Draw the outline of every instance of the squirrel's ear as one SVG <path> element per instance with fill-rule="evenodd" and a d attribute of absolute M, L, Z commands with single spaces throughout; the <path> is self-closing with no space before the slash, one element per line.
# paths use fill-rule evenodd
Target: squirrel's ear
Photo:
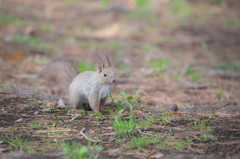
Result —
<path fill-rule="evenodd" d="M 100 63 L 98 63 L 97 68 L 97 72 L 100 73 L 102 72 L 102 67 Z"/>
<path fill-rule="evenodd" d="M 102 57 L 97 54 L 96 58 L 97 56 L 97 72 L 99 73 L 103 72 L 102 71 L 105 67 L 103 59 L 101 58 Z"/>
<path fill-rule="evenodd" d="M 106 52 L 105 57 L 106 59 L 109 67 L 112 67 L 111 64 L 108 54 Z"/>
<path fill-rule="evenodd" d="M 97 65 L 97 72 L 100 73 L 101 73 L 105 66 L 104 67 L 104 63 L 99 62 Z"/>

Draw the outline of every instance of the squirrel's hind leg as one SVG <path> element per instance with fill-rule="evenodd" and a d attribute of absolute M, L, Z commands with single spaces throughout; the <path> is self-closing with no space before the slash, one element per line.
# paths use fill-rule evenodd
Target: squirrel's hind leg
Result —
<path fill-rule="evenodd" d="M 83 104 L 81 98 L 81 96 L 79 94 L 75 93 L 70 93 L 69 96 L 69 101 L 71 106 L 76 109 L 80 107 L 78 106 L 81 106 Z"/>
<path fill-rule="evenodd" d="M 100 108 L 99 106 L 100 112 L 103 112 L 105 105 L 107 97 L 103 98 L 100 100 Z"/>

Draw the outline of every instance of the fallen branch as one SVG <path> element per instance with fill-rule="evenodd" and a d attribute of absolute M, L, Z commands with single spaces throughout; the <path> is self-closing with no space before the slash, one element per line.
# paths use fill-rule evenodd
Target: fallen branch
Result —
<path fill-rule="evenodd" d="M 30 89 L 26 88 L 22 88 L 14 86 L 10 86 L 4 87 L 0 86 L 0 99 L 8 99 L 20 97 L 23 98 L 32 98 L 52 100 L 58 100 L 62 98 L 60 96 L 52 95 L 44 93 Z"/>
<path fill-rule="evenodd" d="M 101 142 L 101 140 L 94 140 L 90 138 L 85 134 L 82 132 L 86 129 L 84 128 L 80 131 L 79 135 L 78 133 L 77 136 L 82 135 L 86 140 L 96 143 L 97 142 Z"/>

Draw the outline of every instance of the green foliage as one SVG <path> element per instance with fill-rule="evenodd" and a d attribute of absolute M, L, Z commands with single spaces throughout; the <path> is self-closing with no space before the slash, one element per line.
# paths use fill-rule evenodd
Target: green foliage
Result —
<path fill-rule="evenodd" d="M 68 153 L 68 156 L 64 157 L 64 159 L 87 159 L 87 155 L 88 149 L 86 146 L 82 146 L 76 145 L 78 144 L 74 141 L 71 146 L 69 143 L 64 143 L 62 146 L 63 153 L 64 152 Z"/>
<path fill-rule="evenodd" d="M 136 0 L 136 5 L 139 7 L 145 7 L 150 5 L 150 1 L 148 0 Z M 103 6 L 107 6 L 111 4 L 111 0 L 102 0 L 100 1 Z"/>
<path fill-rule="evenodd" d="M 143 9 L 138 9 L 140 10 L 137 10 L 125 13 L 124 16 L 125 18 L 130 19 L 143 19 L 148 20 L 146 19 L 150 20 L 154 18 L 151 13 L 147 10 Z"/>
<path fill-rule="evenodd" d="M 73 0 L 65 0 L 65 3 L 69 6 L 73 6 L 78 4 L 79 3 L 83 1 Z"/>
<path fill-rule="evenodd" d="M 86 114 L 85 110 L 83 109 L 79 111 L 81 112 L 80 113 L 84 115 Z"/>
<path fill-rule="evenodd" d="M 170 119 L 170 117 L 171 117 L 173 113 L 167 112 L 161 112 L 162 115 L 160 119 L 160 122 L 157 122 L 161 125 L 163 125 L 169 123 Z"/>
<path fill-rule="evenodd" d="M 101 0 L 101 4 L 104 6 L 108 6 L 110 4 L 111 0 Z"/>
<path fill-rule="evenodd" d="M 186 146 L 190 144 L 190 145 L 194 143 L 190 140 L 181 140 L 174 138 L 176 137 L 172 137 L 171 136 L 170 141 L 173 141 L 175 145 L 175 148 L 178 150 L 183 151 L 184 150 Z"/>
<path fill-rule="evenodd" d="M 60 40 L 63 44 L 72 45 L 76 43 L 76 40 L 74 36 L 70 36 L 64 35 L 60 38 L 59 42 Z"/>
<path fill-rule="evenodd" d="M 52 112 L 57 111 L 58 108 L 56 107 L 49 107 L 48 110 L 50 110 Z"/>
<path fill-rule="evenodd" d="M 9 86 L 5 83 L 1 83 L 0 86 L 2 87 L 6 87 Z"/>
<path fill-rule="evenodd" d="M 111 91 L 108 95 L 108 97 L 112 100 L 110 101 L 114 103 L 114 99 L 111 93 Z"/>
<path fill-rule="evenodd" d="M 17 18 L 12 14 L 8 14 L 8 15 L 1 13 L 0 14 L 0 25 L 3 25 L 12 24 L 19 27 L 22 26 L 23 22 L 23 20 L 19 18 Z"/>
<path fill-rule="evenodd" d="M 203 121 L 195 121 L 194 124 L 195 129 L 198 130 L 202 130 L 206 128 L 206 123 Z"/>
<path fill-rule="evenodd" d="M 222 17 L 221 23 L 226 26 L 237 27 L 235 28 L 240 28 L 240 21 L 238 19 L 231 17 Z"/>
<path fill-rule="evenodd" d="M 182 19 L 183 18 L 185 18 L 191 14 L 193 10 L 192 11 L 192 6 L 189 4 L 187 0 L 173 0 L 169 2 L 170 6 L 170 10 L 174 13 L 175 13 L 176 16 Z"/>
<path fill-rule="evenodd" d="M 199 131 L 201 130 L 204 131 L 212 131 L 213 129 L 213 128 L 207 125 L 205 121 L 195 121 L 194 124 L 194 128 Z"/>
<path fill-rule="evenodd" d="M 216 138 L 212 135 L 203 134 L 201 138 L 201 140 L 205 142 L 210 141 L 215 141 L 218 139 Z"/>
<path fill-rule="evenodd" d="M 231 71 L 236 72 L 240 71 L 240 65 L 235 65 L 231 63 L 226 63 L 218 65 L 217 65 L 212 68 L 218 70 Z"/>
<path fill-rule="evenodd" d="M 87 71 L 95 71 L 96 69 L 95 65 L 92 63 L 86 60 L 85 61 L 81 61 L 77 66 L 76 63 L 74 64 L 77 69 L 77 70 L 79 73 Z"/>
<path fill-rule="evenodd" d="M 202 42 L 201 45 L 202 49 L 204 50 L 208 50 L 208 44 L 206 42 Z"/>
<path fill-rule="evenodd" d="M 71 114 L 71 119 L 72 121 L 81 116 L 80 114 L 74 113 L 76 114 Z"/>
<path fill-rule="evenodd" d="M 51 130 L 50 126 L 55 127 L 56 127 L 57 123 L 55 121 L 51 121 L 49 122 L 44 124 L 45 128 L 49 129 L 50 130 Z"/>
<path fill-rule="evenodd" d="M 37 57 L 35 58 L 31 61 L 35 64 L 48 64 L 46 63 L 50 60 L 46 57 Z M 38 91 L 39 91 L 39 90 L 38 89 Z"/>
<path fill-rule="evenodd" d="M 145 129 L 150 127 L 152 123 L 150 122 L 152 121 L 146 120 L 141 120 L 137 122 L 136 125 L 137 128 Z"/>
<path fill-rule="evenodd" d="M 170 64 L 170 60 L 167 58 L 163 58 L 159 59 L 153 59 L 149 61 L 149 66 L 154 69 L 154 70 L 158 72 L 162 72 L 167 71 L 168 67 L 169 69 Z"/>
<path fill-rule="evenodd" d="M 130 70 L 130 66 L 129 66 L 125 64 L 120 64 L 119 69 L 120 70 Z"/>
<path fill-rule="evenodd" d="M 26 100 L 31 101 L 32 101 L 33 104 L 42 104 L 44 102 L 39 100 L 38 100 L 34 98 L 30 98 Z"/>
<path fill-rule="evenodd" d="M 28 124 L 32 129 L 36 129 L 41 127 L 42 123 L 41 122 L 37 122 L 36 121 L 32 122 L 28 123 Z"/>
<path fill-rule="evenodd" d="M 124 109 L 120 108 L 119 108 L 114 112 L 111 110 L 106 110 L 109 111 L 111 114 L 110 118 L 114 119 L 116 115 L 117 116 L 120 118 L 120 116 L 124 111 Z"/>
<path fill-rule="evenodd" d="M 211 0 L 212 3 L 215 4 L 219 5 L 225 3 L 225 0 Z"/>
<path fill-rule="evenodd" d="M 45 49 L 46 48 L 44 44 L 40 42 L 38 38 L 29 36 L 27 36 L 19 34 L 16 34 L 12 36 L 13 40 L 21 44 L 27 44 L 33 47 L 37 48 L 41 50 L 41 49 Z"/>
<path fill-rule="evenodd" d="M 203 116 L 203 118 L 212 119 L 215 117 L 219 117 L 218 116 L 217 114 L 213 114 L 211 115 Z"/>
<path fill-rule="evenodd" d="M 192 71 L 191 67 L 188 71 L 188 75 L 191 79 L 193 82 L 200 82 L 202 78 L 202 74 L 198 71 Z"/>
<path fill-rule="evenodd" d="M 49 23 L 44 23 L 40 24 L 40 30 L 45 31 L 52 31 L 53 29 L 53 25 Z"/>
<path fill-rule="evenodd" d="M 181 150 L 182 151 L 183 151 L 185 147 L 185 143 L 187 143 L 183 140 L 177 141 L 179 140 L 175 140 L 175 142 L 177 149 Z"/>
<path fill-rule="evenodd" d="M 136 0 L 136 5 L 139 7 L 145 7 L 150 5 L 150 1 L 148 0 Z"/>
<path fill-rule="evenodd" d="M 119 109 L 116 111 L 116 115 L 114 117 L 113 126 L 115 129 L 117 133 L 116 134 L 117 136 L 122 135 L 128 135 L 128 137 L 132 135 L 131 134 L 135 129 L 135 122 L 133 118 L 133 114 L 132 113 L 129 117 L 129 118 L 128 122 L 127 120 L 122 120 L 120 116 L 120 115 L 123 111 L 123 109 Z"/>
<path fill-rule="evenodd" d="M 214 89 L 213 92 L 216 98 L 219 99 L 221 98 L 219 97 L 223 94 L 223 90 L 221 89 Z"/>
<path fill-rule="evenodd" d="M 94 117 L 101 116 L 103 114 L 100 112 L 96 112 L 92 111 L 92 113 Z"/>
<path fill-rule="evenodd" d="M 153 52 L 158 50 L 158 48 L 156 46 L 146 43 L 144 44 L 143 44 L 142 48 L 143 50 Z"/>
<path fill-rule="evenodd" d="M 142 97 L 142 96 L 139 95 L 140 91 L 140 89 L 138 89 L 135 94 L 135 96 L 127 96 L 126 98 L 126 94 L 125 92 L 121 92 L 120 95 L 121 97 L 122 95 L 122 99 L 120 99 L 119 98 L 118 103 L 126 105 L 127 110 L 130 112 L 132 112 L 133 108 L 136 108 L 138 110 L 144 108 L 140 106 L 140 101 Z"/>
<path fill-rule="evenodd" d="M 8 137 L 8 136 L 4 138 L 3 141 L 9 144 L 9 146 L 13 148 L 18 150 L 21 149 L 25 148 L 28 152 L 30 152 L 32 151 L 28 148 L 27 143 L 27 139 L 25 139 L 25 140 L 17 136 L 13 137 Z"/>
<path fill-rule="evenodd" d="M 165 35 L 166 36 L 160 36 L 158 40 L 160 43 L 166 43 L 171 42 L 172 38 L 173 37 L 169 36 Z"/>
<path fill-rule="evenodd" d="M 182 80 L 180 79 L 187 73 L 187 69 L 183 69 L 178 73 L 179 72 L 174 72 L 173 77 L 176 81 Z"/>
<path fill-rule="evenodd" d="M 148 136 L 142 135 L 144 136 L 139 136 L 135 138 L 132 139 L 130 143 L 130 147 L 133 149 L 138 148 L 136 149 L 140 149 L 139 150 L 149 145 L 150 144 L 160 143 L 164 141 L 162 137 L 154 136 Z"/>
<path fill-rule="evenodd" d="M 92 151 L 98 151 L 99 152 L 103 150 L 103 146 L 96 143 L 92 142 L 88 140 L 88 149 Z M 94 137 L 96 138 L 96 140 L 100 139 L 97 137 L 99 136 Z M 90 158 L 92 157 L 91 155 Z"/>
<path fill-rule="evenodd" d="M 136 124 L 136 127 L 139 128 L 143 129 L 148 128 L 153 124 L 151 123 L 154 123 L 156 119 L 154 118 L 156 117 L 146 117 L 146 119 L 144 120 L 140 119 Z"/>

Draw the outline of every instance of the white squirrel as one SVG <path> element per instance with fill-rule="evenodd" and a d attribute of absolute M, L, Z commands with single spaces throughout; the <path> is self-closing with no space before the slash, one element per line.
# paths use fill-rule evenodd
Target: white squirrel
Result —
<path fill-rule="evenodd" d="M 48 72 L 55 73 L 59 78 L 61 86 L 62 85 L 69 87 L 68 96 L 70 105 L 75 108 L 78 109 L 82 107 L 90 106 L 91 110 L 98 112 L 104 108 L 109 92 L 110 94 L 111 85 L 115 82 L 116 76 L 116 72 L 112 66 L 108 56 L 105 56 L 107 63 L 103 61 L 103 59 L 99 56 L 97 67 L 97 72 L 91 71 L 87 71 L 77 74 L 76 70 L 70 61 L 66 60 L 58 60 L 51 62 L 43 71 L 45 75 Z"/>

